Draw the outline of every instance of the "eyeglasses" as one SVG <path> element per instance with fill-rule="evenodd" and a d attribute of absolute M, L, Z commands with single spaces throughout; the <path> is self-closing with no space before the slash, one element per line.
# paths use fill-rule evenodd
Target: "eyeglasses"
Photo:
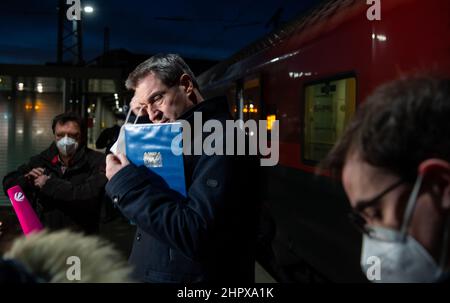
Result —
<path fill-rule="evenodd" d="M 385 241 L 388 239 L 378 236 L 374 229 L 370 227 L 367 223 L 366 219 L 360 214 L 365 208 L 371 207 L 379 203 L 384 196 L 402 184 L 407 182 L 405 180 L 401 179 L 390 186 L 374 197 L 368 200 L 361 200 L 357 202 L 356 206 L 348 215 L 350 222 L 356 227 L 358 231 L 372 238 L 381 240 Z"/>

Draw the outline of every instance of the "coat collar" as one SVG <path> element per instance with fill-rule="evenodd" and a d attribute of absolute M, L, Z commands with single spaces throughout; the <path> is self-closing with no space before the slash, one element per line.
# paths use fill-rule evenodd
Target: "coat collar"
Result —
<path fill-rule="evenodd" d="M 218 115 L 222 115 L 226 112 L 229 116 L 229 112 L 228 103 L 226 97 L 222 96 L 221 97 L 217 97 L 205 100 L 195 105 L 182 114 L 177 120 L 189 120 L 187 121 L 193 120 L 195 112 L 202 112 L 203 117 L 203 121 L 208 120 Z"/>

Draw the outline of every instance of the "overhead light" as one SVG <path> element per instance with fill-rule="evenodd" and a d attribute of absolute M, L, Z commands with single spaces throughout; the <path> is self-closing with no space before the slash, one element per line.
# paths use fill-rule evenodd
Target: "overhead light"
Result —
<path fill-rule="evenodd" d="M 84 12 L 87 13 L 92 13 L 94 12 L 94 8 L 91 6 L 85 6 L 84 8 Z"/>
<path fill-rule="evenodd" d="M 384 35 L 377 35 L 376 38 L 377 36 L 377 40 L 383 42 L 387 40 L 387 37 Z"/>
<path fill-rule="evenodd" d="M 24 89 L 24 83 L 18 83 L 17 87 L 19 91 L 23 91 Z"/>

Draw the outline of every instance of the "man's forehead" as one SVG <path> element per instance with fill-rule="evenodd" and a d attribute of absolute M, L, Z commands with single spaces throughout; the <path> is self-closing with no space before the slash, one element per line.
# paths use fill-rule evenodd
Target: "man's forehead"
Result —
<path fill-rule="evenodd" d="M 159 78 L 159 77 L 154 74 L 155 73 L 150 73 L 150 74 L 140 80 L 139 81 L 135 89 L 134 95 L 132 99 L 134 101 L 142 102 L 147 100 L 150 96 L 156 92 L 161 91 L 167 88 Z"/>
<path fill-rule="evenodd" d="M 351 201 L 363 200 L 371 197 L 379 191 L 379 189 L 388 186 L 398 179 L 394 174 L 382 168 L 374 166 L 365 161 L 358 153 L 354 153 L 347 156 L 345 163 L 342 170 L 342 182 L 346 192 Z"/>
<path fill-rule="evenodd" d="M 74 121 L 68 121 L 64 123 L 60 122 L 58 122 L 55 127 L 55 132 L 79 132 L 80 130 L 79 124 Z"/>
<path fill-rule="evenodd" d="M 155 90 L 163 88 L 167 88 L 166 87 L 158 75 L 153 72 L 150 72 L 150 73 L 138 81 L 135 91 L 151 90 Z"/>

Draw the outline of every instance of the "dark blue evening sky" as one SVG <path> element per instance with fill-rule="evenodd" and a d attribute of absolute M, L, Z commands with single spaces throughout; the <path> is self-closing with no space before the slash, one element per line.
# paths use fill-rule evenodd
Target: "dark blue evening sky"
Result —
<path fill-rule="evenodd" d="M 82 5 L 92 5 L 95 9 L 94 14 L 84 16 L 83 21 L 84 43 L 84 56 L 87 61 L 101 54 L 103 49 L 103 29 L 106 25 L 111 29 L 110 49 L 125 48 L 136 53 L 176 52 L 186 57 L 221 60 L 231 55 L 246 45 L 270 32 L 273 28 L 267 25 L 268 20 L 281 8 L 281 21 L 288 21 L 320 0 L 251 0 L 209 1 L 201 0 L 191 1 L 169 0 L 157 1 L 117 0 L 82 0 Z M 39 64 L 56 61 L 57 29 L 56 0 L 23 1 L 19 0 L 1 0 L 0 5 L 0 63 Z M 164 18 L 174 19 L 169 21 Z"/>

